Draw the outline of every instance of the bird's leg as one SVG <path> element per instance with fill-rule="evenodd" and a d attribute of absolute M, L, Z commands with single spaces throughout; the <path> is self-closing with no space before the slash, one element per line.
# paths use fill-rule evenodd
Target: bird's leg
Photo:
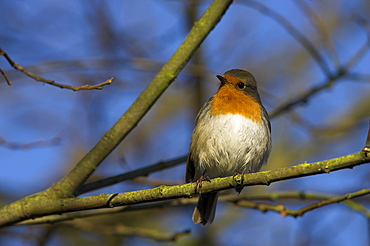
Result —
<path fill-rule="evenodd" d="M 249 170 L 245 171 L 244 171 L 241 173 L 234 173 L 233 177 L 237 184 L 238 185 L 242 186 L 241 187 L 237 187 L 234 189 L 238 192 L 238 196 L 239 196 L 244 187 L 244 186 L 241 185 L 244 183 L 244 175 L 251 172 L 250 168 Z M 237 175 L 241 175 L 240 178 L 236 178 Z"/>
<path fill-rule="evenodd" d="M 195 184 L 196 184 L 194 188 L 194 189 L 196 193 L 199 189 L 199 193 L 203 193 L 201 191 L 202 186 L 202 182 L 205 181 L 206 181 L 210 182 L 210 178 L 207 176 L 205 176 L 205 172 L 203 172 L 203 173 L 198 180 L 196 180 Z"/>

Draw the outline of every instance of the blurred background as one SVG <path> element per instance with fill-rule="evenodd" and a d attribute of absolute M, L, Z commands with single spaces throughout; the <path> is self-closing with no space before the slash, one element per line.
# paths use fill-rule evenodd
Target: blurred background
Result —
<path fill-rule="evenodd" d="M 249 71 L 256 77 L 263 103 L 272 116 L 273 151 L 265 170 L 334 158 L 359 151 L 364 146 L 370 113 L 370 62 L 369 41 L 370 2 L 366 0 L 254 1 L 240 0 L 233 3 L 220 22 L 200 47 L 191 61 L 136 128 L 98 168 L 91 180 L 108 177 L 186 155 L 197 112 L 204 102 L 217 91 L 218 81 L 215 76 L 233 68 L 241 68 Z M 98 84 L 113 76 L 114 82 L 102 90 L 74 92 L 38 82 L 11 68 L 2 55 L 0 65 L 12 82 L 10 87 L 0 75 L 0 206 L 45 189 L 64 176 L 73 167 L 116 121 L 146 87 L 184 39 L 194 23 L 209 5 L 211 1 L 172 0 L 110 1 L 92 1 L 0 0 L 0 46 L 12 59 L 32 72 L 60 83 L 73 85 Z M 369 245 L 369 218 L 342 203 L 330 205 L 310 212 L 299 218 L 284 217 L 277 213 L 242 208 L 226 202 L 219 202 L 215 222 L 209 226 L 203 227 L 192 224 L 191 217 L 194 204 L 99 216 L 49 225 L 10 227 L 0 230 L 0 245 L 161 245 L 165 242 L 141 236 L 111 235 L 102 230 L 84 226 L 88 224 L 103 228 L 118 226 L 152 229 L 167 235 L 190 230 L 189 234 L 165 245 Z M 370 187 L 368 164 L 351 169 L 275 183 L 267 187 L 248 187 L 241 194 L 273 194 L 294 191 L 333 195 L 341 195 Z M 176 167 L 154 173 L 148 177 L 122 183 L 85 194 L 115 193 L 150 188 L 162 184 L 184 184 L 185 163 Z M 287 110 L 276 110 L 310 90 L 323 85 L 328 86 Z M 263 201 L 296 209 L 316 201 L 289 200 Z M 369 209 L 369 196 L 354 200 Z M 225 193 L 236 195 L 233 190 Z"/>

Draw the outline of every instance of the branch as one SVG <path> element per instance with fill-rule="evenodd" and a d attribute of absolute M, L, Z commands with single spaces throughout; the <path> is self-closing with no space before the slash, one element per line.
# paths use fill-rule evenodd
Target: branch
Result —
<path fill-rule="evenodd" d="M 77 196 L 90 191 L 105 187 L 121 182 L 143 176 L 147 176 L 151 173 L 172 167 L 185 162 L 187 159 L 187 155 L 168 161 L 160 162 L 146 167 L 129 172 L 93 182 L 85 184 L 78 188 L 75 193 Z"/>
<path fill-rule="evenodd" d="M 284 103 L 273 110 L 268 115 L 272 118 L 276 117 L 282 114 L 282 113 L 290 110 L 298 104 L 307 103 L 309 99 L 319 92 L 323 90 L 331 87 L 336 80 L 337 80 L 344 75 L 340 71 L 336 76 L 325 81 L 323 84 L 315 86 L 298 96 L 285 103 Z"/>
<path fill-rule="evenodd" d="M 341 196 L 325 199 L 318 202 L 313 203 L 309 205 L 296 210 L 287 208 L 281 204 L 275 205 L 255 202 L 243 200 L 238 200 L 234 202 L 239 206 L 257 209 L 263 212 L 270 211 L 278 212 L 283 216 L 302 217 L 306 213 L 315 209 L 328 205 L 335 203 L 338 203 L 343 201 L 370 194 L 370 190 L 368 188 L 363 190 L 351 193 Z M 367 212 L 367 216 L 370 214 Z"/>
<path fill-rule="evenodd" d="M 0 68 L 0 73 L 2 74 L 8 85 L 11 85 L 12 83 L 8 77 L 6 73 L 3 69 Z"/>
<path fill-rule="evenodd" d="M 344 77 L 350 78 L 351 74 L 348 73 L 349 69 L 353 67 L 366 53 L 369 49 L 370 45 L 370 41 L 366 41 L 359 49 L 346 63 L 343 67 L 338 69 L 336 74 L 329 76 L 327 80 L 321 85 L 315 86 L 290 101 L 279 106 L 271 112 L 269 114 L 271 118 L 277 117 L 284 112 L 290 110 L 295 106 L 302 103 L 307 103 L 309 99 L 315 95 L 319 92 L 323 90 L 332 87 L 335 82 Z"/>
<path fill-rule="evenodd" d="M 342 69 L 343 71 L 347 71 L 355 65 L 362 59 L 369 50 L 370 46 L 370 40 L 366 40 L 364 43 L 358 50 L 347 62 L 343 67 Z"/>
<path fill-rule="evenodd" d="M 22 149 L 21 150 L 36 148 L 44 147 L 49 146 L 53 146 L 57 145 L 61 143 L 63 139 L 61 135 L 58 134 L 58 135 L 49 139 L 47 139 L 39 140 L 27 143 L 21 143 L 11 142 L 1 137 L 0 138 L 0 146 L 6 148 L 16 150 Z"/>
<path fill-rule="evenodd" d="M 194 25 L 190 32 L 183 42 L 169 60 L 162 68 L 153 80 L 115 124 L 83 158 L 74 168 L 71 172 L 66 175 L 63 179 L 51 187 L 51 190 L 59 192 L 59 197 L 73 197 L 77 188 L 83 184 L 99 165 L 136 126 L 170 84 L 172 83 L 178 74 L 190 59 L 195 51 L 219 21 L 229 6 L 233 2 L 230 0 L 214 0 L 198 21 Z"/>
<path fill-rule="evenodd" d="M 368 75 L 357 73 L 348 73 L 346 76 L 347 79 L 352 80 L 353 80 L 361 82 L 370 82 L 370 76 Z"/>
<path fill-rule="evenodd" d="M 112 208 L 108 209 L 92 210 L 74 212 L 57 215 L 51 215 L 24 221 L 16 224 L 17 225 L 27 225 L 52 224 L 82 218 L 111 215 L 120 213 L 146 210 L 178 206 L 182 206 L 198 202 L 198 199 L 194 198 L 192 199 L 179 199 L 168 201 L 164 201 L 133 206 L 128 206 Z M 325 200 L 335 198 L 336 196 L 329 194 L 325 194 L 314 192 L 299 192 L 293 191 L 291 192 L 274 193 L 264 194 L 245 194 L 237 196 L 233 195 L 222 195 L 219 197 L 219 201 L 224 201 L 248 208 L 259 210 L 263 212 L 270 211 L 281 212 L 285 205 L 274 205 L 263 203 L 254 202 L 250 200 L 263 200 L 274 201 L 288 199 L 295 199 L 303 201 L 310 200 Z M 350 200 L 343 200 L 343 204 L 354 210 L 359 212 L 370 218 L 370 210 L 369 210 L 361 204 Z M 249 202 L 238 203 L 244 200 Z"/>
<path fill-rule="evenodd" d="M 138 236 L 156 240 L 159 241 L 175 241 L 183 236 L 188 236 L 191 232 L 188 230 L 170 235 L 166 235 L 162 232 L 154 229 L 144 228 L 135 228 L 126 226 L 121 223 L 114 225 L 100 224 L 96 224 L 84 221 L 76 221 L 73 223 L 67 223 L 70 225 L 77 228 L 90 232 L 107 236 Z"/>
<path fill-rule="evenodd" d="M 364 151 L 324 161 L 312 163 L 305 163 L 296 166 L 261 172 L 242 175 L 238 175 L 222 178 L 215 178 L 210 181 L 203 181 L 200 186 L 193 183 L 173 186 L 160 186 L 155 188 L 115 194 L 102 194 L 95 196 L 76 198 L 59 198 L 53 199 L 48 196 L 44 196 L 36 195 L 28 197 L 0 208 L 0 227 L 14 224 L 29 219 L 54 214 L 61 214 L 75 211 L 104 208 L 110 208 L 122 206 L 133 205 L 150 202 L 181 198 L 190 198 L 202 192 L 206 192 L 219 191 L 242 186 L 264 185 L 268 185 L 274 182 L 313 175 L 327 173 L 338 170 L 348 168 L 370 162 L 370 155 Z"/>
<path fill-rule="evenodd" d="M 28 71 L 13 60 L 10 57 L 4 50 L 0 48 L 0 55 L 4 56 L 5 58 L 12 67 L 39 82 L 41 82 L 65 89 L 70 89 L 74 91 L 85 90 L 99 90 L 103 89 L 103 86 L 111 84 L 113 80 L 113 77 L 99 84 L 95 85 L 88 85 L 88 84 L 80 86 L 74 86 L 62 84 L 58 83 L 53 80 L 47 79 L 32 73 Z M 7 76 L 5 72 L 1 68 L 0 71 L 9 85 L 13 84 L 12 83 Z"/>
<path fill-rule="evenodd" d="M 364 196 L 370 193 L 370 189 L 364 190 L 359 191 L 351 193 L 341 196 L 337 196 L 325 194 L 312 193 L 308 192 L 290 192 L 256 195 L 249 195 L 235 196 L 229 195 L 225 196 L 221 196 L 219 200 L 226 201 L 234 203 L 239 206 L 249 208 L 255 209 L 259 210 L 263 212 L 272 211 L 280 213 L 283 216 L 291 216 L 295 217 L 302 216 L 306 213 L 312 210 L 331 204 L 341 202 L 350 208 L 363 214 L 367 217 L 370 217 L 370 211 L 365 207 L 361 204 L 350 200 L 356 197 Z M 286 208 L 286 206 L 282 204 L 276 205 L 250 201 L 251 200 L 280 200 L 283 199 L 288 199 L 311 200 L 322 200 L 312 204 L 296 210 Z"/>

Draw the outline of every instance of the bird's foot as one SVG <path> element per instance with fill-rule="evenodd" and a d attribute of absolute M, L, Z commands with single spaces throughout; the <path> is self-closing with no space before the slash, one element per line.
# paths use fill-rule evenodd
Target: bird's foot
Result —
<path fill-rule="evenodd" d="M 210 178 L 207 176 L 202 175 L 198 180 L 196 180 L 194 189 L 196 193 L 197 192 L 202 193 L 201 191 L 202 187 L 202 183 L 203 181 L 207 181 L 210 182 Z"/>
<path fill-rule="evenodd" d="M 244 187 L 243 185 L 244 181 L 244 176 L 245 174 L 250 172 L 249 170 L 241 173 L 234 173 L 233 177 L 236 183 L 236 185 L 235 189 L 238 193 L 239 196 L 241 192 Z"/>

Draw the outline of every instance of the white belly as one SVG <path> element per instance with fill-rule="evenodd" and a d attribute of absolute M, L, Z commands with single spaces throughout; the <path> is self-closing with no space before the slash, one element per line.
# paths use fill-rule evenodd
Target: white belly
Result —
<path fill-rule="evenodd" d="M 198 133 L 193 135 L 192 144 L 192 155 L 194 159 L 195 166 L 200 173 L 211 178 L 216 177 L 228 176 L 238 173 L 245 173 L 259 171 L 261 167 L 267 160 L 271 148 L 270 137 L 270 132 L 265 121 L 262 125 L 239 115 L 228 114 L 207 118 L 208 122 L 204 124 L 203 119 L 199 119 L 197 127 L 201 129 Z"/>

